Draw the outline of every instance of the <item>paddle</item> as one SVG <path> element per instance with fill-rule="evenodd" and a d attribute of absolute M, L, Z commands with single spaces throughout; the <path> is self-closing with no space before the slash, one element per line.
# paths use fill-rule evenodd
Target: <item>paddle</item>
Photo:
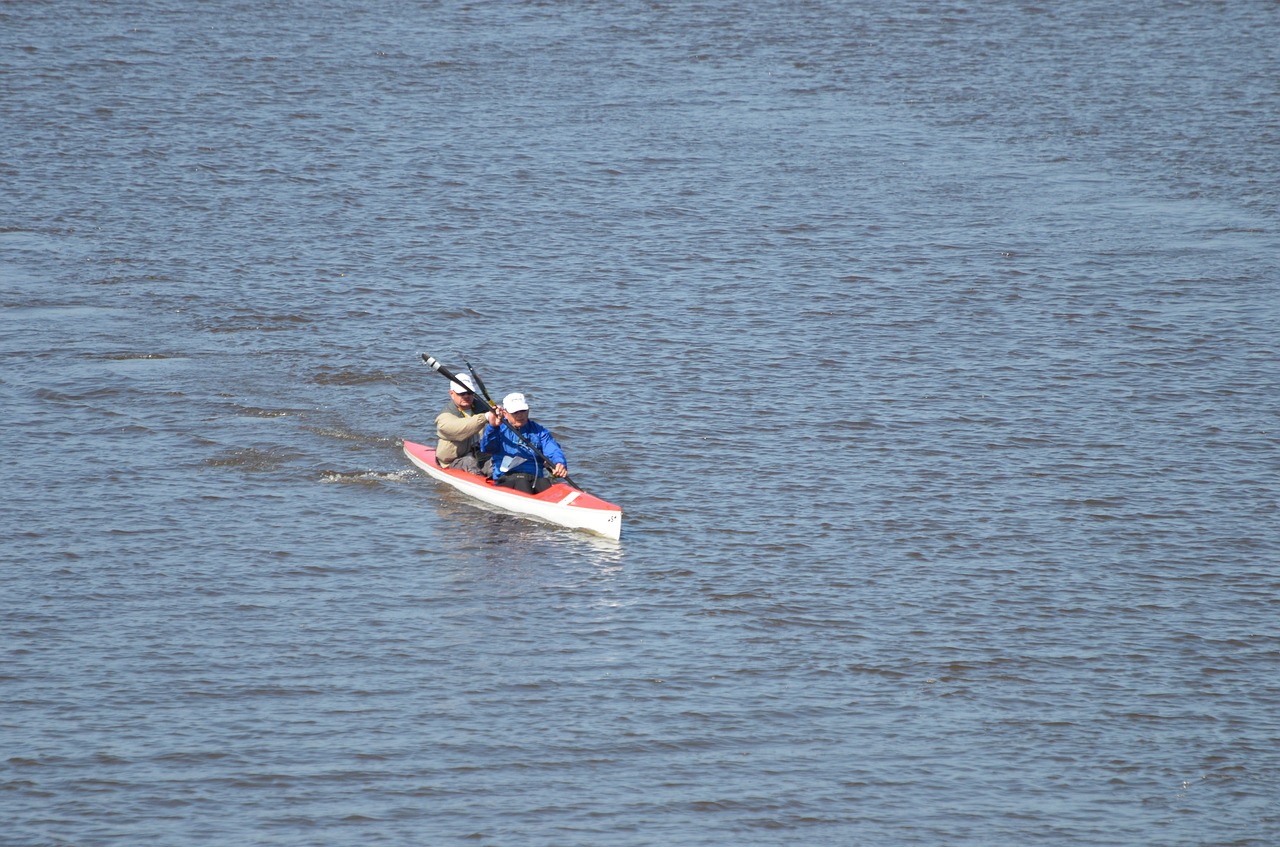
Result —
<path fill-rule="evenodd" d="M 510 431 L 514 434 L 521 444 L 532 452 L 548 472 L 552 472 L 555 466 L 542 452 L 522 435 L 518 428 L 508 425 L 499 415 L 500 427 L 509 426 Z M 481 413 L 486 413 L 495 409 L 482 382 L 468 362 L 468 369 L 483 395 L 474 395 L 474 402 Z M 455 384 L 464 385 L 454 373 L 437 360 L 423 352 L 421 356 L 424 362 Z M 582 489 L 567 475 L 561 478 L 572 487 Z"/>

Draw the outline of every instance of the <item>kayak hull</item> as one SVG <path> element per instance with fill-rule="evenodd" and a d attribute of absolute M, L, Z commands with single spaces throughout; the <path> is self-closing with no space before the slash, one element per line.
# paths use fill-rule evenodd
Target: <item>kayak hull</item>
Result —
<path fill-rule="evenodd" d="M 434 448 L 404 440 L 403 450 L 411 462 L 435 479 L 470 497 L 509 512 L 565 527 L 589 532 L 616 540 L 620 538 L 622 512 L 620 507 L 559 481 L 541 494 L 533 495 L 495 484 L 489 479 L 463 471 L 443 468 L 437 464 Z"/>

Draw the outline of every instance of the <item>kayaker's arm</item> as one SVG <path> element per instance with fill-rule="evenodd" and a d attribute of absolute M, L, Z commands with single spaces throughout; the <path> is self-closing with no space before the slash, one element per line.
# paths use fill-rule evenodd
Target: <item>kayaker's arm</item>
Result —
<path fill-rule="evenodd" d="M 564 473 L 555 473 L 556 476 L 567 476 L 567 461 L 561 448 L 548 429 L 541 427 L 538 433 L 539 449 L 547 461 L 546 465 L 560 468 Z"/>
<path fill-rule="evenodd" d="M 547 428 L 535 423 L 531 422 L 526 428 L 530 444 L 542 466 L 553 476 L 568 479 L 567 461 L 561 448 Z"/>

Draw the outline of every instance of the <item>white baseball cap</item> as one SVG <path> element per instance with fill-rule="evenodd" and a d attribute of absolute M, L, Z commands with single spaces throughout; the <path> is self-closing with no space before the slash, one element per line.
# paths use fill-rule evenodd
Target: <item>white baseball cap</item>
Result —
<path fill-rule="evenodd" d="M 523 393 L 516 392 L 507 395 L 503 400 L 501 405 L 506 411 L 511 412 L 527 411 L 529 407 Z"/>
<path fill-rule="evenodd" d="M 463 393 L 468 392 L 475 393 L 475 387 L 470 376 L 465 374 L 455 374 L 456 381 L 450 381 L 450 391 L 456 393 Z"/>

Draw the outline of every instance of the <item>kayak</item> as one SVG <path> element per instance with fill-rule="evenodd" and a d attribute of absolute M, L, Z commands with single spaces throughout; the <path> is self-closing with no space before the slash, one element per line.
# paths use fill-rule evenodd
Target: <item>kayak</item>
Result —
<path fill-rule="evenodd" d="M 496 484 L 490 479 L 463 471 L 443 468 L 437 464 L 435 449 L 405 440 L 403 444 L 404 452 L 411 462 L 429 475 L 466 495 L 506 511 L 569 528 L 587 531 L 616 540 L 620 538 L 622 512 L 620 507 L 559 481 L 540 494 L 528 494 Z"/>

